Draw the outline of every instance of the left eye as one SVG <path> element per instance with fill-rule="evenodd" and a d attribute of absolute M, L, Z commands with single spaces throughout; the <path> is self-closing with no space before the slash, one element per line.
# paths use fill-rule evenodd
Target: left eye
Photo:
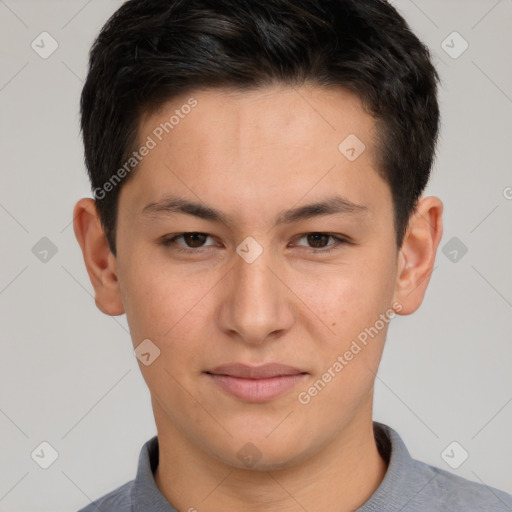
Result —
<path fill-rule="evenodd" d="M 325 233 L 318 233 L 309 233 L 302 235 L 299 240 L 306 239 L 308 243 L 312 245 L 311 249 L 316 249 L 315 253 L 316 252 L 329 252 L 332 250 L 331 248 L 325 249 L 325 247 L 336 247 L 343 243 L 347 243 L 347 241 L 343 238 Z M 336 241 L 330 244 L 325 245 L 330 238 Z"/>

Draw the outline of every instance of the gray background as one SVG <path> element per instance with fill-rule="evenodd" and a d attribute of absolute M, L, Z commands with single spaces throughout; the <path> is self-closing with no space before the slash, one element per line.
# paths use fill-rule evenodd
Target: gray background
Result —
<path fill-rule="evenodd" d="M 0 360 L 0 416 L 1 446 L 0 511 L 73 511 L 134 477 L 141 444 L 156 433 L 147 389 L 134 358 L 125 317 L 108 318 L 95 308 L 91 287 L 71 225 L 73 204 L 82 196 L 91 196 L 83 161 L 78 125 L 78 101 L 86 71 L 88 49 L 103 24 L 122 2 L 110 0 L 44 1 L 0 0 L 1 65 L 0 70 L 0 155 L 1 159 L 0 216 L 2 239 L 0 286 L 2 348 Z M 440 95 L 442 125 L 438 156 L 428 194 L 438 195 L 445 202 L 445 231 L 441 248 L 454 236 L 458 239 L 439 254 L 424 304 L 416 314 L 393 320 L 376 385 L 375 418 L 394 427 L 403 437 L 413 456 L 462 476 L 512 492 L 512 390 L 510 372 L 512 360 L 512 229 L 512 144 L 511 1 L 438 1 L 402 0 L 393 3 L 431 50 L 443 82 Z M 45 440 L 58 451 L 58 459 L 47 469 L 42 469 L 30 455 Z M 30 47 L 42 31 L 48 31 L 60 46 L 45 60 Z M 440 45 L 455 30 L 469 43 L 469 49 L 454 59 Z M 49 238 L 58 250 L 43 263 L 31 249 L 43 237 Z M 453 440 L 458 441 L 450 460 L 460 460 L 462 447 L 470 456 L 456 469 L 449 467 L 440 455 Z M 461 49 L 461 39 L 447 39 L 452 53 Z M 461 243 L 469 249 L 463 256 Z"/>

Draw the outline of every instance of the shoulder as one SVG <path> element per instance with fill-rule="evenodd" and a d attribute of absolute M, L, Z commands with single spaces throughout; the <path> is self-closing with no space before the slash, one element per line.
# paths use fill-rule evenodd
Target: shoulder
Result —
<path fill-rule="evenodd" d="M 369 501 L 361 507 L 360 512 L 400 511 L 407 512 L 512 512 L 512 495 L 483 483 L 470 480 L 440 468 L 412 458 L 399 434 L 393 428 L 374 421 L 374 429 L 377 446 L 383 458 L 388 460 L 388 469 L 381 484 Z"/>
<path fill-rule="evenodd" d="M 471 512 L 481 511 L 492 512 L 512 512 L 512 495 L 500 490 L 481 483 L 472 481 L 437 467 L 415 460 L 416 469 L 427 477 L 427 483 L 423 491 L 417 494 L 418 505 L 424 505 L 426 510 L 432 510 L 433 503 L 437 504 L 436 510 L 443 510 Z"/>
<path fill-rule="evenodd" d="M 97 510 L 113 512 L 128 512 L 132 511 L 131 489 L 134 481 L 132 480 L 101 497 L 95 500 L 85 507 L 79 510 L 78 512 L 99 512 Z"/>

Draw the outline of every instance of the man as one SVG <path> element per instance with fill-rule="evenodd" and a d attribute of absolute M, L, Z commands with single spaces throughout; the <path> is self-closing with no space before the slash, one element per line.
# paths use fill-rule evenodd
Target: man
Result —
<path fill-rule="evenodd" d="M 130 0 L 106 24 L 91 50 L 89 74 L 80 100 L 86 161 L 95 199 L 81 198 L 74 210 L 74 227 L 100 310 L 109 315 L 126 314 L 141 371 L 151 393 L 157 433 L 142 449 L 136 478 L 83 509 L 109 511 L 354 511 L 511 510 L 512 496 L 412 459 L 396 430 L 372 420 L 373 388 L 390 320 L 397 314 L 410 315 L 421 305 L 442 233 L 442 204 L 439 198 L 422 196 L 432 166 L 438 132 L 437 75 L 427 50 L 392 6 L 379 0 L 274 0 L 261 3 L 237 0 Z"/>

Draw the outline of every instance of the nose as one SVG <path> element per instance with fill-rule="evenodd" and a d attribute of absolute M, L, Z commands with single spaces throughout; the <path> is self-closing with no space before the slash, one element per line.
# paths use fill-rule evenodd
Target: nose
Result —
<path fill-rule="evenodd" d="M 224 281 L 220 315 L 221 329 L 229 335 L 247 344 L 260 345 L 271 337 L 278 337 L 290 329 L 294 320 L 294 310 L 292 300 L 293 294 L 289 289 L 286 283 L 286 272 L 269 251 L 264 250 L 254 261 L 250 262 L 237 254 L 234 257 L 234 265 L 231 270 L 226 276 Z"/>

